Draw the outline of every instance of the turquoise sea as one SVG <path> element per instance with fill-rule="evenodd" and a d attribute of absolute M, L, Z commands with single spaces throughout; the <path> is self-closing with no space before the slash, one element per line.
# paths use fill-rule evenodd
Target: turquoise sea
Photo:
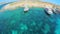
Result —
<path fill-rule="evenodd" d="M 60 34 L 60 12 L 59 14 L 58 9 L 57 11 L 56 9 L 57 13 L 49 14 L 46 12 L 48 11 L 44 9 L 46 8 L 33 7 L 32 7 L 26 12 L 24 12 L 24 8 L 22 7 L 18 7 L 20 8 L 17 8 L 13 10 L 5 10 L 2 12 L 0 12 L 0 34 Z M 1 9 L 1 8 L 5 6 L 6 4 L 2 5 L 0 5 L 0 11 Z"/>

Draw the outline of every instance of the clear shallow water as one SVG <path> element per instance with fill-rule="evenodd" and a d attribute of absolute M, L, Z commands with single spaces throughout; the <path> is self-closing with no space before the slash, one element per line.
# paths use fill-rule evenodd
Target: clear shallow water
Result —
<path fill-rule="evenodd" d="M 14 10 L 5 10 L 4 12 L 0 12 L 0 34 L 3 34 L 1 33 L 6 34 L 59 34 L 60 29 L 57 29 L 60 28 L 60 24 L 59 24 L 60 22 L 59 19 L 60 21 L 60 17 L 59 13 L 55 14 L 55 12 L 53 15 L 49 15 L 44 11 L 47 11 L 43 8 L 39 8 L 35 7 L 36 8 L 30 8 L 28 12 L 26 12 L 25 14 L 24 9 L 25 8 L 22 7 L 18 8 Z M 57 26 L 58 23 L 58 27 Z"/>
<path fill-rule="evenodd" d="M 5 6 L 9 4 L 10 3 L 4 3 L 6 4 L 1 4 L 0 6 L 0 10 Z"/>

